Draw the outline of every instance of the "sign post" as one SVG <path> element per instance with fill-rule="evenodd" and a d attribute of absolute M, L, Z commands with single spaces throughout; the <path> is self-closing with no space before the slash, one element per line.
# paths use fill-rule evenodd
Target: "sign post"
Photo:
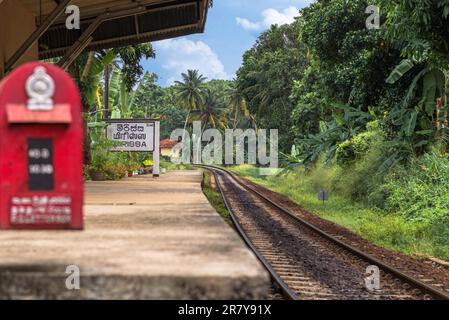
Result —
<path fill-rule="evenodd" d="M 112 148 L 112 151 L 141 152 L 153 152 L 153 176 L 158 177 L 160 173 L 160 121 L 149 119 L 106 119 L 105 122 L 108 123 L 107 130 L 107 138 L 112 141 L 117 143 L 118 145 Z"/>
<path fill-rule="evenodd" d="M 156 121 L 155 124 L 155 139 L 156 145 L 153 152 L 153 177 L 159 177 L 160 173 L 160 121 Z"/>
<path fill-rule="evenodd" d="M 320 190 L 318 194 L 318 200 L 323 201 L 323 205 L 326 203 L 324 202 L 329 200 L 329 192 L 328 192 L 324 190 Z"/>

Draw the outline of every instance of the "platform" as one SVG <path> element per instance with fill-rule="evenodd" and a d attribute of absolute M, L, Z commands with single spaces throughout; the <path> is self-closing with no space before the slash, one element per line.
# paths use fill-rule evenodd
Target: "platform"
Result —
<path fill-rule="evenodd" d="M 269 277 L 256 259 L 233 230 L 222 220 L 208 202 L 201 190 L 201 173 L 197 171 L 174 171 L 155 179 L 150 176 L 142 176 L 115 182 L 86 182 L 85 231 L 0 231 L 0 299 L 39 299 L 263 299 L 269 287 Z M 65 283 L 68 276 L 65 272 L 68 265 L 80 266 L 80 290 L 67 290 Z"/>

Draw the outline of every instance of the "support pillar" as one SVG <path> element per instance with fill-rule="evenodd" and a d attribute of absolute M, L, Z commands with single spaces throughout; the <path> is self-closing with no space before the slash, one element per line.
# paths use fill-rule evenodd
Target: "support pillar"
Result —
<path fill-rule="evenodd" d="M 153 177 L 159 177 L 160 173 L 160 121 L 155 121 L 154 143 L 153 160 Z"/>

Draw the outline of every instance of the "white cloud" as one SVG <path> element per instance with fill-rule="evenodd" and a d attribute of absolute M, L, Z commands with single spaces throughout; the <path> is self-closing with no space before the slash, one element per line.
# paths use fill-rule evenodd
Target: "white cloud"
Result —
<path fill-rule="evenodd" d="M 210 80 L 215 79 L 230 79 L 231 77 L 225 72 L 223 63 L 220 60 L 216 53 L 205 43 L 201 41 L 196 42 L 183 38 L 178 39 L 171 39 L 155 42 L 154 45 L 157 55 L 163 62 L 162 67 L 168 71 L 167 85 L 171 85 L 175 81 L 181 79 L 181 73 L 185 72 L 189 69 L 197 70 Z"/>
<path fill-rule="evenodd" d="M 245 30 L 253 31 L 255 30 L 259 30 L 261 26 L 260 23 L 256 23 L 252 22 L 247 19 L 236 17 L 236 21 L 238 25 L 242 26 Z"/>
<path fill-rule="evenodd" d="M 264 26 L 268 28 L 269 27 L 274 24 L 280 25 L 289 24 L 294 22 L 294 18 L 298 16 L 299 14 L 299 9 L 293 6 L 291 6 L 280 12 L 272 8 L 268 9 L 267 9 L 262 12 Z"/>
<path fill-rule="evenodd" d="M 266 9 L 262 11 L 262 21 L 258 22 L 253 22 L 247 19 L 242 18 L 238 17 L 236 19 L 237 24 L 241 26 L 246 30 L 253 31 L 258 31 L 269 28 L 272 25 L 276 24 L 280 26 L 285 24 L 289 24 L 294 22 L 294 18 L 299 15 L 299 9 L 293 6 L 291 6 L 281 11 L 272 8 Z"/>

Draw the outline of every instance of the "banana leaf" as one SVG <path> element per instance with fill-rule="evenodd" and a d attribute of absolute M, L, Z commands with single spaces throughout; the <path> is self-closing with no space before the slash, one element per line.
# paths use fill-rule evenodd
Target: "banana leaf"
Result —
<path fill-rule="evenodd" d="M 403 59 L 400 64 L 397 66 L 395 68 L 387 79 L 386 82 L 390 84 L 394 84 L 395 83 L 414 67 L 414 63 L 409 59 Z"/>

